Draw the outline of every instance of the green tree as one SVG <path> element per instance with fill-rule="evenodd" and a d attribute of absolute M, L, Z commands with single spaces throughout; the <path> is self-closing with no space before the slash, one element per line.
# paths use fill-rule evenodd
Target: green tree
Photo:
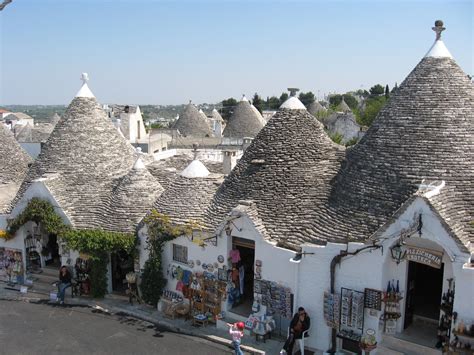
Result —
<path fill-rule="evenodd" d="M 289 97 L 288 93 L 284 92 L 280 95 L 279 101 L 280 99 L 280 105 L 284 103 Z"/>
<path fill-rule="evenodd" d="M 330 106 L 334 111 L 341 102 L 342 102 L 342 98 L 344 98 L 344 100 L 349 107 L 353 110 L 357 108 L 358 106 L 358 102 L 356 98 L 352 95 L 348 93 L 347 93 L 343 95 L 337 94 L 330 96 L 329 100 Z"/>
<path fill-rule="evenodd" d="M 266 108 L 270 110 L 276 110 L 281 106 L 280 101 L 277 97 L 273 96 L 269 98 L 268 97 L 266 104 Z"/>
<path fill-rule="evenodd" d="M 390 90 L 388 84 L 387 84 L 385 88 L 385 97 L 388 99 L 390 96 Z"/>
<path fill-rule="evenodd" d="M 352 109 L 356 109 L 358 106 L 358 102 L 356 98 L 352 95 L 348 93 L 347 93 L 343 95 L 344 100 L 348 106 Z"/>
<path fill-rule="evenodd" d="M 383 95 L 385 91 L 383 86 L 379 84 L 377 84 L 372 87 L 371 87 L 369 91 L 371 96 L 378 96 Z"/>
<path fill-rule="evenodd" d="M 256 107 L 261 114 L 264 106 L 264 102 L 260 96 L 256 93 L 255 93 L 252 100 L 252 104 Z"/>
<path fill-rule="evenodd" d="M 222 101 L 221 103 L 223 107 L 222 110 L 221 115 L 223 118 L 223 119 L 227 121 L 229 119 L 233 112 L 234 107 L 237 105 L 237 100 L 233 98 L 229 98 L 227 99 Z"/>
<path fill-rule="evenodd" d="M 379 96 L 375 97 L 367 98 L 365 105 L 365 111 L 358 116 L 358 123 L 366 126 L 370 126 L 377 115 L 383 107 L 387 100 L 385 96 Z"/>
<path fill-rule="evenodd" d="M 310 91 L 306 93 L 302 92 L 299 95 L 299 100 L 307 107 L 312 103 L 315 101 L 315 95 Z"/>

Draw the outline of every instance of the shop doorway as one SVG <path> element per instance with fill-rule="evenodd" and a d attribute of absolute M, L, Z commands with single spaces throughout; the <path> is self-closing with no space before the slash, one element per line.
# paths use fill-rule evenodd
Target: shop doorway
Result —
<path fill-rule="evenodd" d="M 111 254 L 111 260 L 112 282 L 112 291 L 119 293 L 125 293 L 128 288 L 128 285 L 126 279 L 126 274 L 134 271 L 134 261 L 131 255 L 125 251 L 121 250 L 122 251 L 115 252 Z"/>
<path fill-rule="evenodd" d="M 233 302 L 232 312 L 240 315 L 247 316 L 252 312 L 253 297 L 254 275 L 255 251 L 255 242 L 244 238 L 233 237 L 232 248 L 233 251 L 237 250 L 241 259 L 236 263 L 232 263 L 233 274 L 232 278 L 236 285 L 238 282 L 239 296 L 234 304 Z M 238 272 L 238 278 L 235 277 Z"/>
<path fill-rule="evenodd" d="M 438 269 L 419 263 L 409 261 L 408 266 L 407 299 L 406 304 L 404 329 L 408 328 L 413 322 L 416 317 L 431 320 L 438 322 L 440 315 L 440 308 L 442 292 L 444 264 Z"/>
<path fill-rule="evenodd" d="M 440 314 L 440 307 L 442 295 L 444 264 L 442 264 L 440 269 L 416 262 L 408 261 L 408 270 L 405 314 L 404 321 L 404 331 L 396 337 L 429 347 L 434 347 L 437 342 L 438 326 Z"/>

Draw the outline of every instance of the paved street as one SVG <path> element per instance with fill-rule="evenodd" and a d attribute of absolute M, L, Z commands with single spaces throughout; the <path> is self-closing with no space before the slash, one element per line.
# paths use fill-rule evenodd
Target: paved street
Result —
<path fill-rule="evenodd" d="M 11 301 L 0 301 L 0 354 L 153 354 L 227 354 L 231 353 L 230 349 L 201 339 L 169 332 L 150 323 L 126 316 L 112 315 L 85 307 L 62 306 Z"/>

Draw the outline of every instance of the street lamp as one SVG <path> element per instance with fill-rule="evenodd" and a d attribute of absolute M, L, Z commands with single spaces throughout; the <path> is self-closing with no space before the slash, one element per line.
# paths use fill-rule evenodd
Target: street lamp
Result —
<path fill-rule="evenodd" d="M 396 244 L 390 248 L 392 258 L 396 261 L 397 265 L 398 264 L 405 258 L 407 251 L 402 249 L 402 244 L 401 246 L 400 241 L 398 241 L 397 244 Z"/>

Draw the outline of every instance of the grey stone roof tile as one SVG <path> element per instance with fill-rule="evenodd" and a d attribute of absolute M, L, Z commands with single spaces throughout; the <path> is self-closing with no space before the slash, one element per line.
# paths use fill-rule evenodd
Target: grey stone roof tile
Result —
<path fill-rule="evenodd" d="M 173 128 L 177 129 L 183 136 L 206 137 L 212 137 L 212 131 L 208 123 L 206 118 L 204 118 L 198 110 L 195 105 L 190 102 L 185 108 L 175 123 Z"/>
<path fill-rule="evenodd" d="M 262 117 L 256 108 L 252 108 L 251 104 L 246 100 L 242 100 L 236 106 L 233 113 L 229 119 L 225 128 L 223 132 L 224 137 L 238 138 L 251 137 L 255 137 L 264 125 L 264 121 Z"/>

